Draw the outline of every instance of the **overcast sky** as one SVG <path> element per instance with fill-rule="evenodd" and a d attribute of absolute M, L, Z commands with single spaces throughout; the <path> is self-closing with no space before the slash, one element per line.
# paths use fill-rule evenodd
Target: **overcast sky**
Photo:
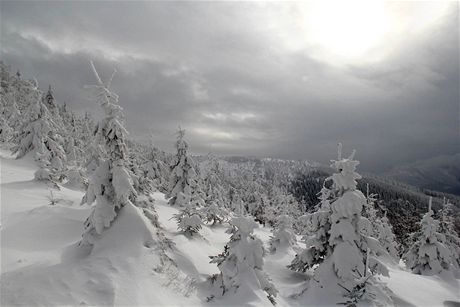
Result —
<path fill-rule="evenodd" d="M 113 67 L 119 70 L 111 87 L 120 97 L 120 104 L 125 110 L 127 127 L 134 138 L 141 139 L 152 138 L 157 146 L 170 152 L 178 124 L 186 129 L 192 152 L 234 155 L 249 155 L 312 160 L 326 163 L 335 156 L 337 141 L 344 142 L 345 154 L 355 147 L 362 170 L 378 172 L 412 161 L 459 152 L 459 2 L 382 2 L 378 1 L 267 2 L 62 2 L 7 2 L 1 1 L 1 59 L 28 77 L 36 77 L 44 90 L 52 83 L 58 101 L 67 103 L 74 110 L 96 112 L 97 105 L 89 99 L 83 85 L 94 83 L 88 60 L 93 60 L 103 76 L 108 77 Z"/>

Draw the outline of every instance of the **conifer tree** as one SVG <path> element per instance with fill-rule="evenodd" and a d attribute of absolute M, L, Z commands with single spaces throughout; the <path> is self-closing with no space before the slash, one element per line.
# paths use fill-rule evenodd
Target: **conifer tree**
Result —
<path fill-rule="evenodd" d="M 399 248 L 394 234 L 392 228 L 386 215 L 386 210 L 383 217 L 378 217 L 378 212 L 375 208 L 375 204 L 377 199 L 375 194 L 370 194 L 369 189 L 369 184 L 366 184 L 366 203 L 363 209 L 363 216 L 367 218 L 372 226 L 368 235 L 378 239 L 381 245 L 392 258 L 399 261 L 398 250 Z"/>
<path fill-rule="evenodd" d="M 451 253 L 442 242 L 445 240 L 445 236 L 438 232 L 439 222 L 433 218 L 432 203 L 432 199 L 430 196 L 428 212 L 422 217 L 420 224 L 421 228 L 419 232 L 415 233 L 414 237 L 415 241 L 403 257 L 406 263 L 406 265 L 414 274 L 429 275 L 435 275 L 445 271 L 450 270 L 452 263 Z"/>
<path fill-rule="evenodd" d="M 453 208 L 453 204 L 448 201 L 449 200 L 444 199 L 443 206 L 441 213 L 441 217 L 440 221 L 439 232 L 445 236 L 445 240 L 444 243 L 446 247 L 451 253 L 452 259 L 452 263 L 455 270 L 460 270 L 460 239 L 455 229 L 454 221 Z"/>
<path fill-rule="evenodd" d="M 372 227 L 367 219 L 361 215 L 366 199 L 364 195 L 356 189 L 357 184 L 356 180 L 362 177 L 354 171 L 359 162 L 354 160 L 354 152 L 347 158 L 342 158 L 341 151 L 341 144 L 339 144 L 338 157 L 330 166 L 337 171 L 326 181 L 332 181 L 330 189 L 324 187 L 321 193 L 321 204 L 318 211 L 310 216 L 312 231 L 306 242 L 306 249 L 296 256 L 290 267 L 298 271 L 305 271 L 309 269 L 314 269 L 314 276 L 310 281 L 308 287 L 310 291 L 324 291 L 328 293 L 337 292 L 346 297 L 351 293 L 359 290 L 360 294 L 359 299 L 370 302 L 374 300 L 382 305 L 391 304 L 391 299 L 385 286 L 378 281 L 376 274 L 388 275 L 388 271 L 375 255 L 384 251 L 378 241 L 368 235 Z"/>
<path fill-rule="evenodd" d="M 273 235 L 269 241 L 270 248 L 270 252 L 275 253 L 287 250 L 285 249 L 291 248 L 296 245 L 297 241 L 295 234 L 292 228 L 293 221 L 291 217 L 285 214 L 279 216 L 275 225 L 275 230 L 274 228 Z"/>
<path fill-rule="evenodd" d="M 263 261 L 264 251 L 263 242 L 253 234 L 254 229 L 259 226 L 252 218 L 239 215 L 230 221 L 232 228 L 227 232 L 231 234 L 230 240 L 225 247 L 223 252 L 216 256 L 211 256 L 211 263 L 216 263 L 220 271 L 220 275 L 214 275 L 211 279 L 214 285 L 220 287 L 220 293 L 217 293 L 213 296 L 224 296 L 232 293 L 236 295 L 243 295 L 244 292 L 264 291 L 271 303 L 274 303 L 278 291 L 271 282 L 268 276 L 263 270 L 264 260 Z"/>
<path fill-rule="evenodd" d="M 133 183 L 125 164 L 128 157 L 128 151 L 125 141 L 127 132 L 122 123 L 122 109 L 118 104 L 118 95 L 110 91 L 110 86 L 113 76 L 109 80 L 106 85 L 103 83 L 96 70 L 92 62 L 90 63 L 97 81 L 96 85 L 88 87 L 94 91 L 96 100 L 104 111 L 105 117 L 99 122 L 96 137 L 107 154 L 107 158 L 103 160 L 94 172 L 90 180 L 89 185 L 84 198 L 84 202 L 91 205 L 95 202 L 90 215 L 85 222 L 85 228 L 82 241 L 82 245 L 93 245 L 98 237 L 103 233 L 104 229 L 109 228 L 118 215 L 120 210 L 125 206 L 131 204 L 135 197 L 136 193 L 133 187 Z"/>
<path fill-rule="evenodd" d="M 207 173 L 204 182 L 204 186 L 206 190 L 206 194 L 205 201 L 206 205 L 214 204 L 220 207 L 224 207 L 226 202 L 225 203 L 224 197 L 223 184 L 222 180 L 220 176 L 221 173 L 218 161 L 215 157 L 211 157 L 210 168 Z"/>
<path fill-rule="evenodd" d="M 30 152 L 33 152 L 34 157 L 40 168 L 35 174 L 35 178 L 41 180 L 46 180 L 61 181 L 65 178 L 66 162 L 67 159 L 62 144 L 62 137 L 58 134 L 59 127 L 54 121 L 46 106 L 41 102 L 41 92 L 36 88 L 29 88 L 27 93 L 29 101 L 29 106 L 24 113 L 24 121 L 15 141 L 17 145 L 13 147 L 12 151 L 17 154 L 17 159 L 21 158 Z"/>
<path fill-rule="evenodd" d="M 304 238 L 307 248 L 298 253 L 288 267 L 293 270 L 299 272 L 304 272 L 323 262 L 326 256 L 331 255 L 331 247 L 329 244 L 330 232 L 331 226 L 330 217 L 332 213 L 330 203 L 330 199 L 332 196 L 332 191 L 324 185 L 320 193 L 321 202 L 318 207 L 318 210 L 311 214 L 304 215 L 304 222 L 308 227 Z"/>
<path fill-rule="evenodd" d="M 225 221 L 227 220 L 229 214 L 227 210 L 223 207 L 219 207 L 216 203 L 209 203 L 211 204 L 206 204 L 200 211 L 201 215 L 207 223 L 211 223 L 212 225 L 221 224 Z"/>
<path fill-rule="evenodd" d="M 167 188 L 167 167 L 160 158 L 160 154 L 157 149 L 152 144 L 148 147 L 150 147 L 143 162 L 141 167 L 145 172 L 144 176 L 151 180 L 155 189 L 159 190 L 161 192 L 166 192 L 165 188 Z"/>
<path fill-rule="evenodd" d="M 193 160 L 189 157 L 187 152 L 188 148 L 188 143 L 184 140 L 185 130 L 178 128 L 176 145 L 177 153 L 171 166 L 171 171 L 169 183 L 169 190 L 166 196 L 169 200 L 168 203 L 173 206 L 184 206 L 191 201 L 192 193 L 197 183 L 197 174 L 195 170 Z"/>
<path fill-rule="evenodd" d="M 378 228 L 377 233 L 378 234 L 377 238 L 382 246 L 391 257 L 399 262 L 399 246 L 396 240 L 396 237 L 393 231 L 393 229 L 387 217 L 387 213 L 385 210 L 384 216 L 379 219 L 376 224 Z"/>
<path fill-rule="evenodd" d="M 12 137 L 14 132 L 13 128 L 11 127 L 7 117 L 2 114 L 0 114 L 0 140 L 1 142 L 5 142 L 9 141 Z M 5 111 L 7 107 L 3 98 L 2 96 L 0 103 L 1 101 L 0 108 Z"/>
<path fill-rule="evenodd" d="M 200 213 L 197 209 L 195 205 L 190 202 L 187 204 L 185 204 L 183 208 L 178 213 L 173 216 L 176 220 L 178 225 L 178 229 L 185 233 L 187 235 L 192 236 L 198 233 L 202 227 L 202 218 Z"/>

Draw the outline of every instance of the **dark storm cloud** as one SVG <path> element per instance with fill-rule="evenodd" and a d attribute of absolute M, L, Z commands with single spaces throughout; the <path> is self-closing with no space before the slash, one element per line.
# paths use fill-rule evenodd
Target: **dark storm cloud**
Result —
<path fill-rule="evenodd" d="M 407 38 L 403 46 L 396 48 L 385 60 L 367 65 L 353 64 L 338 66 L 310 56 L 308 51 L 283 52 L 279 47 L 278 34 L 263 19 L 264 9 L 249 3 L 157 2 L 1 2 L 1 41 L 2 59 L 28 76 L 37 78 L 44 89 L 49 82 L 54 85 L 58 100 L 67 102 L 75 111 L 96 110 L 94 103 L 88 100 L 83 86 L 94 81 L 88 63 L 92 58 L 104 76 L 109 76 L 113 67 L 119 70 L 112 86 L 126 112 L 127 125 L 133 136 L 140 139 L 148 139 L 150 135 L 158 146 L 170 150 L 178 124 L 187 129 L 192 148 L 197 153 L 240 154 L 326 161 L 334 156 L 336 141 L 344 141 L 346 149 L 356 148 L 363 169 L 378 171 L 413 160 L 459 152 L 458 126 L 459 112 L 458 5 L 452 5 L 451 13 L 425 33 Z"/>

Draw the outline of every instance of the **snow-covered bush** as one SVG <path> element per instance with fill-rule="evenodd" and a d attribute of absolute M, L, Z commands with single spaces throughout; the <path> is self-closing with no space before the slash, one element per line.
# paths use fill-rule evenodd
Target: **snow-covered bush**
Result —
<path fill-rule="evenodd" d="M 291 217 L 287 215 L 280 215 L 277 220 L 273 234 L 269 241 L 270 248 L 270 252 L 274 253 L 285 250 L 294 246 L 297 242 L 295 234 L 292 228 L 293 221 Z"/>
<path fill-rule="evenodd" d="M 257 291 L 261 290 L 265 291 L 269 300 L 273 303 L 278 291 L 270 281 L 267 275 L 263 270 L 264 261 L 263 259 L 264 253 L 263 242 L 253 234 L 254 229 L 259 225 L 250 217 L 239 216 L 229 221 L 233 228 L 228 231 L 232 234 L 229 242 L 225 247 L 223 253 L 216 256 L 211 256 L 211 263 L 216 263 L 221 273 L 212 277 L 211 280 L 214 284 L 220 287 L 220 293 L 216 293 L 215 296 L 223 296 L 232 293 L 238 295 L 245 291 Z"/>
<path fill-rule="evenodd" d="M 67 170 L 67 176 L 66 174 L 67 179 L 66 186 L 69 187 L 75 188 L 77 189 L 86 190 L 88 186 L 88 180 L 85 175 L 83 170 L 81 168 L 77 167 L 72 167 Z"/>
<path fill-rule="evenodd" d="M 445 241 L 445 235 L 438 233 L 439 222 L 433 218 L 432 203 L 432 199 L 430 196 L 428 212 L 422 217 L 421 223 L 420 221 L 421 230 L 414 235 L 415 242 L 403 256 L 407 266 L 414 274 L 429 275 L 435 275 L 441 273 L 442 271 L 451 269 L 452 261 L 451 253 L 442 242 Z"/>

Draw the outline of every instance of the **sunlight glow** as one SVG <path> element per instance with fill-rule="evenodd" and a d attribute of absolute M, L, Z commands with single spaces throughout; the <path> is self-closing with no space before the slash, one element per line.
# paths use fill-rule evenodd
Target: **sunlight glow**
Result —
<path fill-rule="evenodd" d="M 312 6 L 312 10 L 304 20 L 306 32 L 311 43 L 337 55 L 345 57 L 352 57 L 361 56 L 372 48 L 378 45 L 388 30 L 388 20 L 383 1 L 373 1 L 366 0 L 362 1 L 331 1 L 317 2 Z"/>
<path fill-rule="evenodd" d="M 286 49 L 291 52 L 307 52 L 310 56 L 336 64 L 359 63 L 365 63 L 379 61 L 403 44 L 408 36 L 427 34 L 426 30 L 443 16 L 452 5 L 447 1 L 433 2 L 421 2 L 416 5 L 406 2 L 395 2 L 379 0 L 325 0 L 320 1 L 293 2 L 290 9 L 286 12 L 278 12 L 279 8 L 275 7 L 272 12 L 270 26 L 277 29 L 277 34 L 283 42 Z"/>

